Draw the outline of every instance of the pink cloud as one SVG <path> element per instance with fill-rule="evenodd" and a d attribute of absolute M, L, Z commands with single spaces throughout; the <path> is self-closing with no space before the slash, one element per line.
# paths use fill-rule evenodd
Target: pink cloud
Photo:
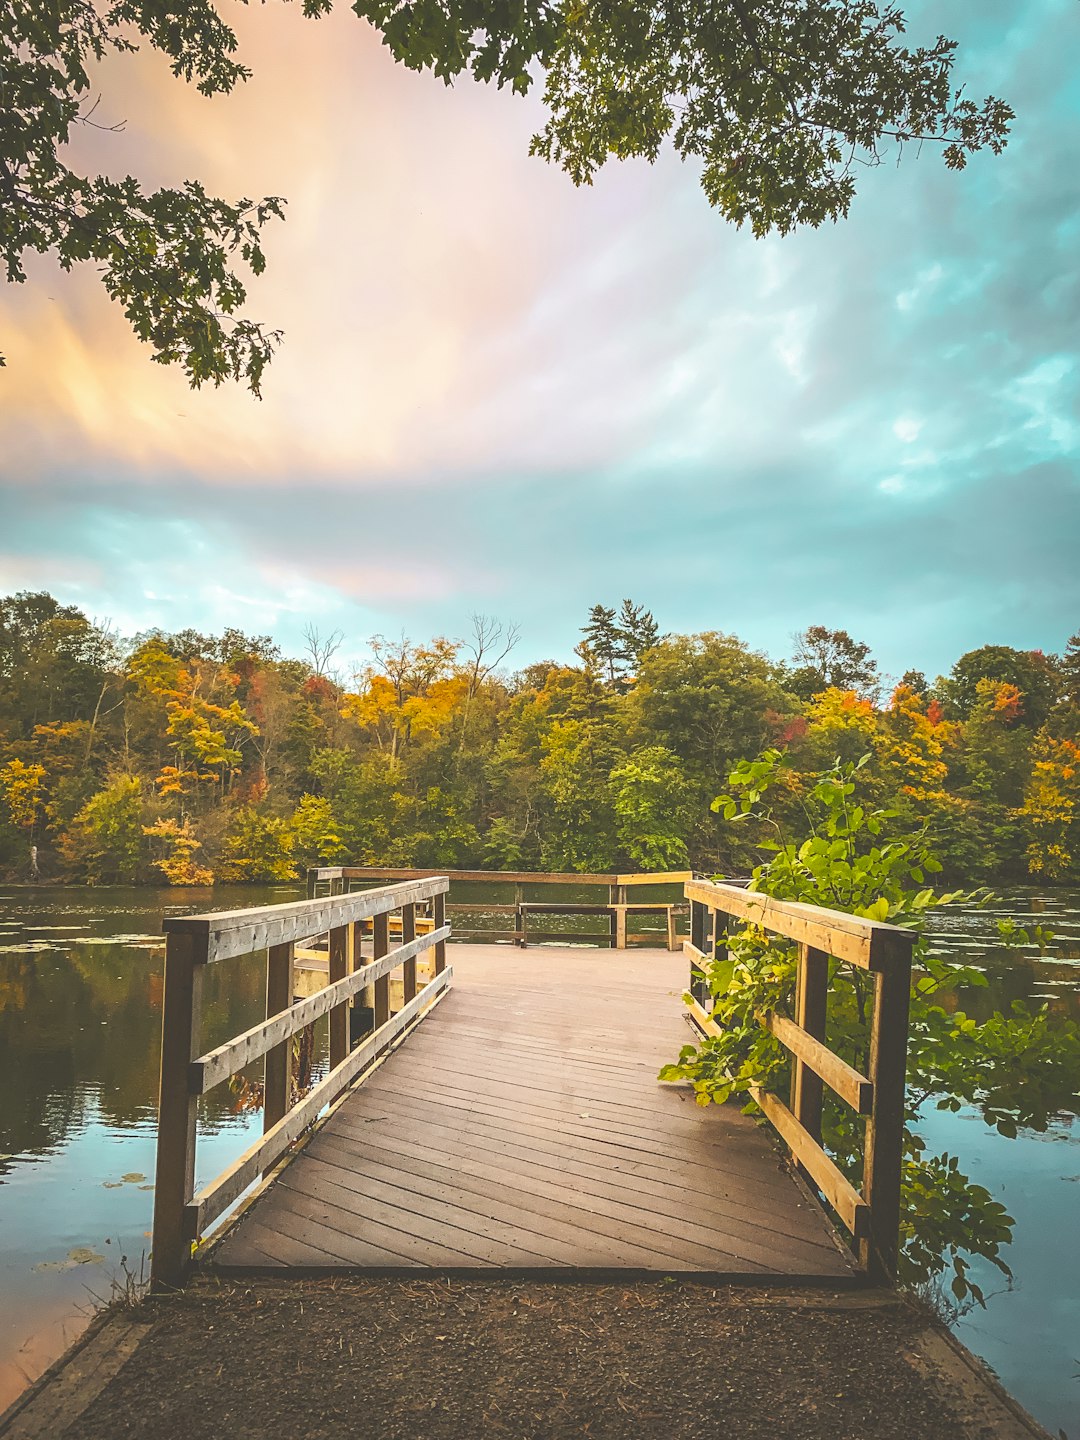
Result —
<path fill-rule="evenodd" d="M 464 568 L 444 564 L 424 545 L 403 551 L 400 558 L 393 561 L 373 560 L 361 549 L 354 563 L 337 555 L 318 558 L 305 572 L 295 566 L 295 558 L 285 554 L 276 562 L 260 561 L 257 568 L 264 581 L 281 594 L 295 596 L 302 608 L 310 603 L 312 582 L 373 610 L 379 610 L 390 604 L 455 599 L 463 590 Z M 468 580 L 470 585 L 494 587 L 497 578 L 469 565 Z"/>
<path fill-rule="evenodd" d="M 251 287 L 249 312 L 285 329 L 285 346 L 270 371 L 262 405 L 234 386 L 192 394 L 180 374 L 154 365 L 89 272 L 63 276 L 46 262 L 35 267 L 35 284 L 0 295 L 8 363 L 0 437 L 13 468 L 38 477 L 73 463 L 151 483 L 167 469 L 231 485 L 286 484 L 298 473 L 354 488 L 375 477 L 455 479 L 548 468 L 559 470 L 616 462 L 646 441 L 666 412 L 662 372 L 686 335 L 687 316 L 677 316 L 688 251 L 698 258 L 716 222 L 700 214 L 694 227 L 663 223 L 696 197 L 677 166 L 612 167 L 593 188 L 577 192 L 563 174 L 526 155 L 540 105 L 464 81 L 451 89 L 395 65 L 373 33 L 344 10 L 314 24 L 293 5 L 230 10 L 254 79 L 231 96 L 208 101 L 173 77 L 152 51 L 108 61 L 99 78 L 105 120 L 127 119 L 123 134 L 80 130 L 72 147 L 74 163 L 165 185 L 193 175 L 221 194 L 287 195 L 287 220 L 267 230 L 268 272 Z"/>

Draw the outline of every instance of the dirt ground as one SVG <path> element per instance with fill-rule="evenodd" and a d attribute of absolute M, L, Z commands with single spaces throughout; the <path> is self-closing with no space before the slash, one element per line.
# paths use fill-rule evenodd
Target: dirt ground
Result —
<path fill-rule="evenodd" d="M 765 1292 L 698 1282 L 560 1283 L 356 1277 L 218 1282 L 206 1276 L 181 1295 L 147 1302 L 124 1322 L 128 1352 L 93 1399 L 65 1399 L 37 1431 L 30 1405 L 7 1433 L 83 1439 L 243 1440 L 360 1437 L 367 1440 L 458 1440 L 488 1435 L 516 1440 L 683 1440 L 719 1437 L 749 1440 L 987 1440 L 1037 1435 L 947 1343 L 925 1315 L 887 1293 Z"/>

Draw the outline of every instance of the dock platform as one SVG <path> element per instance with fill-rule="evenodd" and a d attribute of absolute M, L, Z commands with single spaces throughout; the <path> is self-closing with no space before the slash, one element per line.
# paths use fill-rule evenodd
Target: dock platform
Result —
<path fill-rule="evenodd" d="M 861 1275 L 818 1204 L 797 1179 L 769 1132 L 732 1106 L 697 1106 L 692 1089 L 659 1083 L 657 1073 L 691 1037 L 684 1019 L 685 962 L 666 950 L 606 950 L 454 944 L 449 951 L 455 980 L 432 1012 L 331 1115 L 209 1252 L 208 1262 L 221 1271 L 511 1271 L 526 1274 L 705 1274 L 735 1282 L 858 1284 Z"/>

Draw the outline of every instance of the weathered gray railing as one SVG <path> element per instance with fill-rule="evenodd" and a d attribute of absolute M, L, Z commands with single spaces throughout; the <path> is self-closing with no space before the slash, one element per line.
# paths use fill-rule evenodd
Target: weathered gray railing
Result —
<path fill-rule="evenodd" d="M 444 875 L 358 892 L 247 910 L 167 918 L 159 1117 L 151 1275 L 156 1288 L 179 1285 L 190 1266 L 193 1245 L 260 1174 L 267 1172 L 328 1104 L 445 991 L 453 976 L 446 962 L 445 898 L 449 882 Z M 194 1193 L 198 1098 L 259 1057 L 265 1057 L 264 1133 L 226 1171 Z M 267 1019 L 208 1053 L 201 1053 L 201 1001 L 206 965 L 265 950 L 267 955 Z M 291 1038 L 325 1013 L 329 1016 L 329 1073 L 304 1097 L 291 1104 Z M 298 942 L 329 934 L 329 985 L 294 1005 L 293 951 Z M 350 1050 L 348 1004 L 370 985 L 374 990 L 374 1031 Z M 400 967 L 403 973 L 403 1008 L 390 1016 L 390 973 Z M 426 949 L 434 949 L 433 978 L 420 989 L 417 984 L 417 958 Z M 433 929 L 416 935 L 416 907 L 431 905 Z M 390 949 L 390 914 L 400 910 L 402 944 Z M 363 922 L 371 921 L 373 957 L 368 961 L 360 951 Z"/>
<path fill-rule="evenodd" d="M 815 1184 L 856 1240 L 861 1266 L 874 1276 L 895 1276 L 898 1244 L 908 1022 L 913 947 L 916 938 L 912 931 L 822 908 L 780 901 L 731 885 L 692 880 L 684 889 L 690 904 L 691 937 L 683 946 L 691 964 L 692 1020 L 705 1036 L 721 1033 L 710 1015 L 710 1000 L 701 965 L 710 958 L 724 959 L 730 916 L 798 943 L 798 973 L 794 1017 L 768 1014 L 761 1020 L 793 1056 L 790 1107 L 761 1087 L 751 1087 L 752 1096 L 784 1140 L 805 1177 Z M 826 1040 L 830 956 L 873 974 L 874 992 L 867 1075 L 861 1074 L 827 1047 Z M 823 1083 L 865 1118 L 862 1193 L 856 1190 L 821 1146 Z"/>

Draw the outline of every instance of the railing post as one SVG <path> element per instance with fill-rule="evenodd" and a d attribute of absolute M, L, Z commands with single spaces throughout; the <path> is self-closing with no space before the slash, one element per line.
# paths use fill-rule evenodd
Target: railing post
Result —
<path fill-rule="evenodd" d="M 711 957 L 714 964 L 723 962 L 729 956 L 726 941 L 729 916 L 718 908 L 711 911 L 711 936 L 706 937 L 706 943 L 702 948 L 711 953 Z M 702 979 L 703 997 L 701 1001 L 707 1008 L 711 1008 L 711 996 L 706 976 L 703 972 Z"/>
<path fill-rule="evenodd" d="M 703 902 L 690 900 L 690 940 L 695 949 L 704 953 L 706 945 L 706 919 L 708 912 Z M 700 1004 L 708 1004 L 708 991 L 703 970 L 691 961 L 689 988 L 692 996 Z"/>
<path fill-rule="evenodd" d="M 285 1116 L 289 1108 L 291 1080 L 292 1036 L 266 1052 L 264 1064 L 264 1133 Z M 293 960 L 293 943 L 287 942 L 267 948 L 267 963 L 266 1018 L 270 1017 L 290 1008 L 293 1002 L 294 971 Z"/>
<path fill-rule="evenodd" d="M 346 1001 L 332 1007 L 329 1013 L 329 1066 L 331 1070 L 343 1062 L 349 1053 L 348 1001 Z M 328 979 L 331 984 L 347 976 L 348 926 L 342 925 L 329 930 L 328 970 Z"/>
<path fill-rule="evenodd" d="M 152 1286 L 158 1291 L 181 1286 L 191 1263 L 191 1241 L 185 1236 L 184 1211 L 194 1192 L 198 1097 L 191 1092 L 188 1066 L 199 1055 L 203 982 L 206 957 L 204 942 L 192 935 L 169 933 L 166 940 L 165 976 L 162 1019 L 162 1039 L 151 1273 Z"/>
<path fill-rule="evenodd" d="M 828 993 L 828 956 L 820 950 L 801 943 L 798 947 L 798 956 L 794 1021 L 813 1038 L 824 1042 L 826 1033 Z M 793 1055 L 791 1081 L 791 1110 L 804 1129 L 820 1144 L 821 1138 L 823 1083 L 820 1077 L 797 1057 Z"/>
<path fill-rule="evenodd" d="M 439 892 L 433 898 L 432 908 L 434 928 L 438 930 L 445 925 L 445 906 L 446 896 L 445 892 Z M 446 969 L 446 941 L 440 941 L 435 946 L 434 974 L 438 975 Z"/>
<path fill-rule="evenodd" d="M 626 907 L 628 900 L 628 889 L 625 885 L 617 886 L 616 936 L 616 949 L 627 949 L 627 931 L 628 913 Z"/>
<path fill-rule="evenodd" d="M 724 961 L 728 954 L 726 942 L 728 916 L 723 911 L 717 909 L 712 911 L 712 924 L 711 947 L 713 960 L 718 963 Z"/>
<path fill-rule="evenodd" d="M 351 925 L 352 943 L 352 962 L 354 970 L 366 966 L 368 962 L 364 957 L 362 948 L 363 940 L 363 920 L 357 920 Z M 374 989 L 373 985 L 366 985 L 355 998 L 354 1007 L 369 1011 L 374 1017 Z"/>
<path fill-rule="evenodd" d="M 417 994 L 417 958 L 414 956 L 403 963 L 403 1004 L 408 1004 Z M 403 945 L 416 939 L 416 904 L 407 904 L 401 907 L 402 923 L 401 941 Z"/>
<path fill-rule="evenodd" d="M 384 975 L 374 981 L 374 1027 L 376 1031 L 390 1020 L 390 982 L 389 975 Z M 386 955 L 389 950 L 389 914 L 385 911 L 372 916 L 373 932 L 373 954 L 376 961 Z"/>
<path fill-rule="evenodd" d="M 905 1111 L 907 1046 L 911 981 L 911 948 L 897 948 L 888 956 L 888 962 L 876 975 L 870 1047 L 869 1075 L 874 1085 L 872 1112 L 866 1124 L 863 1195 L 871 1211 L 870 1235 L 860 1240 L 860 1260 L 867 1272 L 880 1278 L 890 1278 L 896 1275 L 900 1217 L 900 1192 Z"/>
<path fill-rule="evenodd" d="M 309 899 L 315 898 L 317 890 L 318 876 L 318 871 L 314 868 L 308 868 L 306 872 L 306 898 Z"/>

